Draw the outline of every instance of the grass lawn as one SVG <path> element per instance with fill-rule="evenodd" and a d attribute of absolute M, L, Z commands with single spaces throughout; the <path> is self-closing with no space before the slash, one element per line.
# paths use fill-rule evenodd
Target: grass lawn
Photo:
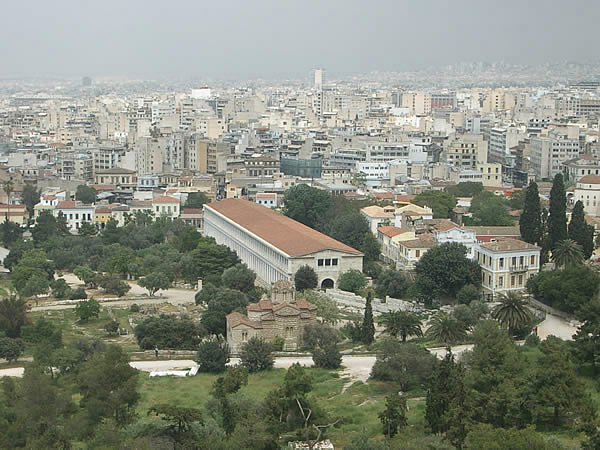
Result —
<path fill-rule="evenodd" d="M 349 442 L 357 435 L 365 432 L 374 437 L 383 439 L 378 415 L 385 407 L 385 396 L 397 390 L 392 383 L 374 382 L 365 383 L 356 382 L 342 394 L 343 386 L 348 380 L 340 377 L 339 372 L 311 368 L 307 369 L 313 378 L 313 389 L 310 395 L 318 399 L 320 407 L 335 418 L 344 417 L 344 422 L 339 426 L 328 430 L 327 435 L 337 448 Z M 162 403 L 174 404 L 179 406 L 201 408 L 209 398 L 212 387 L 217 375 L 199 374 L 194 378 L 159 377 L 150 378 L 147 374 L 140 374 L 140 382 L 139 389 L 141 398 L 137 408 L 141 420 L 145 420 L 148 409 L 154 405 Z M 242 387 L 239 394 L 257 400 L 263 400 L 268 392 L 275 389 L 282 384 L 286 371 L 282 369 L 274 369 L 269 371 L 250 375 L 247 386 Z M 409 425 L 416 425 L 420 428 L 423 421 L 425 402 L 422 398 L 409 399 Z"/>

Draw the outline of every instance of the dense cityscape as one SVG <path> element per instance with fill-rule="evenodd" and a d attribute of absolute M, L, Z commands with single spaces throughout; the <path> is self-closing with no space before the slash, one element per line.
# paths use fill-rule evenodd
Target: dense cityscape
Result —
<path fill-rule="evenodd" d="M 292 450 L 491 449 L 600 449 L 598 364 L 600 348 L 600 62 L 582 50 L 598 8 L 577 12 L 561 4 L 540 9 L 528 4 L 513 24 L 508 5 L 459 12 L 446 6 L 390 5 L 378 11 L 354 2 L 334 8 L 333 4 L 275 7 L 268 2 L 179 11 L 181 31 L 170 20 L 176 12 L 126 6 L 109 20 L 105 10 L 73 4 L 45 28 L 48 4 L 35 13 L 7 5 L 7 17 L 30 17 L 30 35 L 8 48 L 0 74 L 0 448 L 61 449 L 288 449 Z M 509 34 L 482 38 L 480 14 L 505 18 Z M 551 22 L 580 20 L 569 41 L 547 42 Z M 316 21 L 315 36 L 289 35 L 274 23 L 305 28 L 307 16 Z M 112 30 L 103 39 L 76 41 L 101 24 Z M 429 34 L 409 43 L 416 23 L 428 18 Z M 226 10 L 232 35 L 212 35 Z M 379 24 L 388 12 L 398 24 L 397 35 Z M 8 20 L 0 39 L 7 42 L 15 24 Z M 202 11 L 204 28 L 187 29 Z M 349 32 L 362 27 L 363 37 L 354 40 Z M 390 50 L 405 52 L 396 59 L 388 58 Z"/>

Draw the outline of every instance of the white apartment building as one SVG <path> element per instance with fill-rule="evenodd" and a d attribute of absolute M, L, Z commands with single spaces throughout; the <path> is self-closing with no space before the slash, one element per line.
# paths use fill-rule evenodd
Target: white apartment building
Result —
<path fill-rule="evenodd" d="M 495 127 L 490 129 L 488 152 L 487 162 L 494 162 L 503 164 L 505 160 L 505 157 L 510 155 L 510 149 L 514 147 L 518 144 L 519 140 L 525 137 L 525 135 L 519 128 L 513 127 Z"/>
<path fill-rule="evenodd" d="M 541 248 L 523 241 L 515 239 L 498 239 L 493 241 L 477 244 L 475 248 L 475 260 L 480 263 L 482 274 L 482 288 L 487 298 L 491 299 L 498 295 L 511 291 L 522 291 L 526 289 L 527 280 L 537 274 L 540 269 L 540 256 Z"/>
<path fill-rule="evenodd" d="M 384 185 L 386 186 L 390 184 L 390 179 L 389 162 L 358 162 L 356 168 L 359 173 L 365 176 L 367 185 L 371 187 L 376 187 Z"/>
<path fill-rule="evenodd" d="M 377 231 L 381 226 L 390 225 L 394 222 L 394 210 L 395 210 L 394 206 L 384 207 L 386 208 L 375 205 L 371 205 L 360 209 L 360 213 L 366 218 L 372 233 L 377 236 Z"/>
<path fill-rule="evenodd" d="M 531 155 L 530 166 L 535 172 L 537 179 L 550 179 L 563 170 L 563 163 L 579 157 L 580 152 L 579 135 L 572 129 L 551 129 L 547 136 L 530 138 L 530 151 Z"/>
<path fill-rule="evenodd" d="M 266 193 L 257 193 L 255 197 L 255 202 L 268 208 L 274 209 L 278 207 L 278 197 L 276 193 L 270 193 L 264 192 Z"/>
<path fill-rule="evenodd" d="M 163 172 L 163 165 L 165 161 L 165 156 L 167 152 L 167 147 L 169 143 L 169 139 L 165 137 L 154 138 L 149 136 L 145 136 L 140 138 L 139 138 L 135 145 L 136 170 L 139 175 L 159 174 Z"/>
<path fill-rule="evenodd" d="M 434 240 L 437 246 L 438 245 L 451 242 L 462 244 L 467 248 L 467 252 L 466 256 L 470 259 L 474 259 L 475 255 L 475 248 L 477 241 L 475 232 L 464 228 L 454 223 L 450 223 L 447 225 L 438 227 L 438 229 L 433 231 Z"/>
<path fill-rule="evenodd" d="M 57 217 L 61 214 L 65 217 L 68 230 L 73 231 L 78 230 L 83 222 L 94 223 L 95 207 L 92 205 L 87 205 L 74 201 L 59 201 L 56 205 L 53 211 L 54 216 Z"/>
<path fill-rule="evenodd" d="M 180 214 L 180 199 L 174 197 L 168 196 L 161 196 L 152 199 L 152 210 L 156 217 L 165 217 L 171 220 L 174 220 L 178 218 Z"/>
<path fill-rule="evenodd" d="M 318 275 L 319 286 L 323 288 L 334 288 L 341 273 L 353 269 L 362 270 L 363 254 L 356 250 L 319 232 L 259 204 L 240 199 L 227 199 L 204 205 L 204 234 L 214 238 L 218 244 L 224 245 L 237 253 L 241 260 L 256 272 L 258 278 L 266 286 L 280 280 L 292 280 L 297 270 L 304 265 L 312 267 Z"/>
<path fill-rule="evenodd" d="M 588 216 L 600 217 L 600 175 L 585 175 L 577 181 L 572 202 L 582 201 L 584 206 L 584 211 Z"/>
<path fill-rule="evenodd" d="M 475 134 L 462 134 L 450 137 L 444 147 L 443 155 L 445 161 L 449 164 L 462 169 L 475 169 L 478 162 L 487 162 L 488 143 L 483 139 L 483 135 Z"/>

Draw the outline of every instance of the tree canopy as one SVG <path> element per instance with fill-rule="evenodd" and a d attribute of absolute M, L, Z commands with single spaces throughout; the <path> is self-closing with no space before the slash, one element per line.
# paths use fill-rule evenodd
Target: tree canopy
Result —
<path fill-rule="evenodd" d="M 434 190 L 427 190 L 417 195 L 413 202 L 415 204 L 421 206 L 427 206 L 432 209 L 434 218 L 450 218 L 450 213 L 457 203 L 456 198 L 450 194 L 446 192 Z"/>
<path fill-rule="evenodd" d="M 537 244 L 541 242 L 542 236 L 541 208 L 537 183 L 533 182 L 527 186 L 523 210 L 519 222 L 521 238 L 525 241 L 532 244 Z"/>
<path fill-rule="evenodd" d="M 566 213 L 566 192 L 563 180 L 562 174 L 558 173 L 554 178 L 550 195 L 550 202 L 548 226 L 549 242 L 550 248 L 553 249 L 559 242 L 568 238 L 567 220 Z"/>
<path fill-rule="evenodd" d="M 312 228 L 317 228 L 317 225 L 329 208 L 331 204 L 331 199 L 329 195 L 326 191 L 309 186 L 305 184 L 300 184 L 287 189 L 284 193 L 283 201 L 284 205 L 283 211 L 285 215 L 306 225 Z"/>
<path fill-rule="evenodd" d="M 430 301 L 442 297 L 450 297 L 455 298 L 459 290 L 464 286 L 470 284 L 476 286 L 481 285 L 481 269 L 478 263 L 466 257 L 467 249 L 463 245 L 456 243 L 445 243 L 433 248 L 423 255 L 416 265 L 415 269 L 416 275 L 416 285 L 422 296 Z"/>
<path fill-rule="evenodd" d="M 513 220 L 508 213 L 506 206 L 506 200 L 490 191 L 482 191 L 472 199 L 471 206 L 469 210 L 472 214 L 474 224 L 480 226 L 508 226 L 513 224 Z"/>

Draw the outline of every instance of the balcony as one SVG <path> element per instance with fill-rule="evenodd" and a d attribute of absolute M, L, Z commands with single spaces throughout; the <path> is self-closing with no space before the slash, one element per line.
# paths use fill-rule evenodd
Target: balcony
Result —
<path fill-rule="evenodd" d="M 529 270 L 529 266 L 527 265 L 514 265 L 509 267 L 509 270 L 511 273 L 526 272 Z"/>

